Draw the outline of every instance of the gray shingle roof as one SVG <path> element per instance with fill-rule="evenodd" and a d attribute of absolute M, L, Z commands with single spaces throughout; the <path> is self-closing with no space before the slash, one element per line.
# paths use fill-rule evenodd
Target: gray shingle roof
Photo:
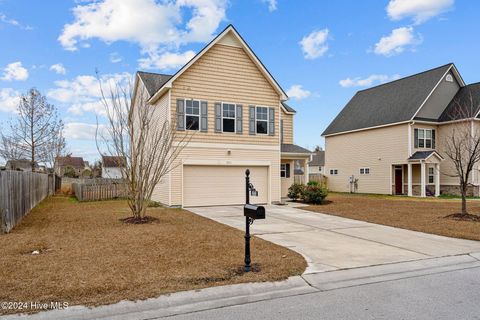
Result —
<path fill-rule="evenodd" d="M 443 159 L 443 158 L 439 153 L 434 150 L 431 150 L 427 151 L 418 151 L 408 158 L 408 160 L 424 160 L 428 158 L 430 156 L 435 153 L 436 154 L 441 158 Z"/>
<path fill-rule="evenodd" d="M 324 150 L 321 150 L 317 151 L 313 154 L 312 159 L 309 163 L 310 166 L 324 166 L 325 162 L 325 152 Z"/>
<path fill-rule="evenodd" d="M 281 152 L 284 153 L 300 153 L 311 154 L 312 152 L 304 148 L 294 144 L 281 144 Z"/>
<path fill-rule="evenodd" d="M 154 95 L 172 76 L 172 75 L 154 73 L 139 71 L 138 70 L 138 74 L 142 80 L 150 97 Z"/>
<path fill-rule="evenodd" d="M 410 120 L 441 78 L 453 64 L 452 63 L 384 84 L 371 88 L 359 91 L 355 95 L 321 135 L 325 135 L 366 128 Z"/>
<path fill-rule="evenodd" d="M 461 88 L 460 89 L 452 100 L 439 118 L 438 121 L 442 122 L 461 119 L 466 118 L 474 117 L 478 113 L 480 109 L 480 82 L 478 83 L 470 84 Z"/>
<path fill-rule="evenodd" d="M 283 101 L 281 102 L 284 108 L 289 112 L 297 113 L 296 112 L 296 110 L 289 106 L 286 102 Z"/>

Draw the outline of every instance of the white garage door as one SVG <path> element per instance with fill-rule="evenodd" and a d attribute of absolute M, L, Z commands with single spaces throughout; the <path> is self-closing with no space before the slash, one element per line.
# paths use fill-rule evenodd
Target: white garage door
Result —
<path fill-rule="evenodd" d="M 232 205 L 245 204 L 245 171 L 248 167 L 232 166 L 205 166 L 185 165 L 183 175 L 184 207 L 199 206 Z M 248 168 L 250 172 L 251 181 L 256 189 L 259 193 L 259 197 L 251 197 L 249 202 L 259 204 L 268 202 L 268 167 L 259 167 L 253 166 Z"/>

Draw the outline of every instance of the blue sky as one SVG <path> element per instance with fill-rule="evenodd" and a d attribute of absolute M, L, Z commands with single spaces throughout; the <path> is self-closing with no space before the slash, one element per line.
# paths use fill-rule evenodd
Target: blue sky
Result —
<path fill-rule="evenodd" d="M 57 106 L 66 124 L 66 135 L 70 151 L 89 160 L 98 159 L 93 137 L 96 115 L 101 116 L 101 107 L 98 103 L 98 84 L 95 79 L 95 69 L 99 70 L 105 82 L 112 80 L 124 81 L 137 70 L 172 73 L 227 25 L 232 23 L 290 96 L 289 102 L 297 111 L 295 122 L 295 143 L 310 148 L 323 144 L 321 133 L 356 91 L 365 88 L 451 62 L 456 64 L 466 83 L 480 82 L 480 44 L 478 40 L 480 1 L 430 0 L 298 1 L 276 0 L 184 0 L 170 1 L 136 0 L 68 1 L 0 0 L 0 121 L 2 128 L 13 115 L 18 94 L 34 86 L 47 96 L 50 102 Z"/>

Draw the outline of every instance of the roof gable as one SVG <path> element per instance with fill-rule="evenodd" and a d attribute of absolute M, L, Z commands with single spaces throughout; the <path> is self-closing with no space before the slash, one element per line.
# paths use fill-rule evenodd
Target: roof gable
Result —
<path fill-rule="evenodd" d="M 322 134 L 327 135 L 369 128 L 397 123 L 405 122 L 411 120 L 421 107 L 448 70 L 454 65 L 451 63 L 446 65 L 407 77 L 364 90 L 358 91 Z"/>
<path fill-rule="evenodd" d="M 156 91 L 156 93 L 151 96 L 149 101 L 151 104 L 164 94 L 164 92 L 171 88 L 174 81 L 191 66 L 212 47 L 219 42 L 223 40 L 223 44 L 227 43 L 234 46 L 241 45 L 241 46 L 267 80 L 278 93 L 280 96 L 281 100 L 287 100 L 288 98 L 286 94 L 275 79 L 270 73 L 244 40 L 233 26 L 234 25 L 229 25 L 207 45 L 199 52 L 186 64 L 181 68 Z"/>
<path fill-rule="evenodd" d="M 480 112 L 480 82 L 478 83 L 470 84 L 461 88 L 460 89 L 441 115 L 438 120 L 438 121 L 442 122 L 458 120 L 468 118 L 478 117 Z"/>
<path fill-rule="evenodd" d="M 154 73 L 139 71 L 137 73 L 139 77 L 142 81 L 150 97 L 156 93 L 172 76 L 172 75 Z"/>

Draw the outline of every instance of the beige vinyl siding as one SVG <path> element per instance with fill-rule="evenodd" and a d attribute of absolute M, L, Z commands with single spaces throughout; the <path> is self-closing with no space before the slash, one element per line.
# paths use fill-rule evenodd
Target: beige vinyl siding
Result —
<path fill-rule="evenodd" d="M 171 90 L 171 109 L 172 119 L 176 120 L 176 100 L 186 98 L 208 101 L 208 133 L 196 132 L 192 138 L 192 142 L 233 143 L 246 143 L 268 145 L 279 144 L 280 97 L 242 48 L 220 44 L 216 44 L 173 82 L 173 86 Z M 243 105 L 243 134 L 229 133 L 214 133 L 214 106 L 214 102 L 225 102 Z M 248 128 L 248 109 L 249 105 L 256 105 L 275 108 L 275 136 L 263 135 L 250 135 Z M 184 132 L 179 132 L 180 137 Z"/>
<path fill-rule="evenodd" d="M 226 205 L 239 205 L 244 204 L 246 199 L 245 184 L 245 172 L 247 167 L 243 166 L 193 165 L 184 165 L 183 170 L 184 207 L 199 206 Z M 250 197 L 250 203 L 255 204 L 262 204 L 268 202 L 268 191 L 269 187 L 268 178 L 268 167 L 264 166 L 249 166 L 251 178 L 250 180 L 260 195 Z"/>
<path fill-rule="evenodd" d="M 282 165 L 283 164 L 285 163 L 285 164 L 289 163 L 290 165 L 290 176 L 289 178 L 285 178 L 281 177 L 281 196 L 283 197 L 287 197 L 288 192 L 288 188 L 294 183 L 294 160 L 281 160 Z"/>
<path fill-rule="evenodd" d="M 193 162 L 201 161 L 204 165 L 239 166 L 247 167 L 252 166 L 270 166 L 269 173 L 269 185 L 271 186 L 269 192 L 269 202 L 273 202 L 280 201 L 280 163 L 279 150 L 274 150 L 271 148 L 265 150 L 250 148 L 247 146 L 239 148 L 230 148 L 227 146 L 208 147 L 200 146 L 195 147 L 192 143 L 183 150 L 177 160 L 171 173 L 171 206 L 181 206 L 183 199 L 182 193 L 183 187 L 183 166 Z M 227 154 L 230 149 L 231 155 Z"/>
<path fill-rule="evenodd" d="M 154 114 L 154 118 L 158 127 L 160 130 L 169 117 L 168 112 L 169 114 L 169 93 L 165 93 L 159 100 L 157 100 L 153 107 L 155 108 Z M 170 178 L 169 173 L 163 177 L 159 183 L 155 188 L 152 194 L 152 200 L 159 202 L 166 205 L 170 205 L 169 197 L 170 187 Z"/>
<path fill-rule="evenodd" d="M 359 179 L 358 186 L 358 192 L 387 194 L 391 194 L 391 178 L 392 165 L 406 163 L 408 155 L 408 129 L 406 124 L 391 126 L 387 127 L 331 136 L 325 138 L 326 161 L 325 166 L 325 175 L 327 176 L 329 189 L 333 191 L 346 192 L 350 191 L 349 177 L 353 175 Z M 360 175 L 359 170 L 365 167 L 370 168 L 370 175 Z M 330 169 L 338 169 L 338 175 L 330 175 Z"/>
<path fill-rule="evenodd" d="M 285 113 L 282 109 L 281 118 L 283 121 L 283 135 L 284 133 L 283 140 L 284 138 L 283 143 L 288 144 L 293 144 L 293 115 Z"/>

